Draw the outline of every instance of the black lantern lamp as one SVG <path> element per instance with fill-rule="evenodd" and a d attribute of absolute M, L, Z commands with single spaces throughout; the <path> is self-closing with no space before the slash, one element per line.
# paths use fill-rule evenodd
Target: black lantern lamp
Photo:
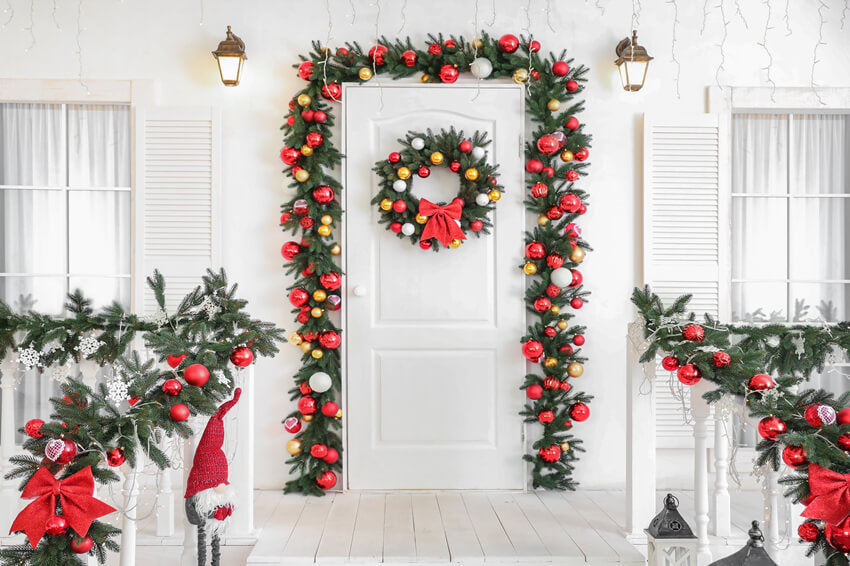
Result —
<path fill-rule="evenodd" d="M 243 61 L 247 59 L 245 51 L 245 44 L 239 37 L 232 33 L 230 25 L 227 25 L 226 39 L 219 43 L 217 50 L 212 52 L 217 62 L 219 68 L 221 80 L 225 86 L 237 86 L 239 83 L 241 70 Z"/>
<path fill-rule="evenodd" d="M 667 494 L 664 501 L 664 507 L 652 520 L 649 527 L 645 529 L 648 544 L 647 561 L 648 566 L 697 566 L 697 538 L 678 510 L 679 500 L 671 494 Z"/>
<path fill-rule="evenodd" d="M 637 43 L 637 32 L 633 29 L 633 34 L 631 38 L 626 38 L 619 42 L 615 50 L 616 54 L 618 58 L 615 62 L 618 68 L 622 85 L 624 90 L 632 92 L 640 90 L 644 84 L 649 63 L 653 58 L 649 56 L 646 49 Z"/>
<path fill-rule="evenodd" d="M 748 532 L 750 538 L 745 547 L 733 554 L 727 557 L 712 563 L 708 566 L 777 566 L 777 564 L 768 554 L 764 547 L 764 537 L 759 527 L 759 522 L 754 520 L 751 528 Z"/>

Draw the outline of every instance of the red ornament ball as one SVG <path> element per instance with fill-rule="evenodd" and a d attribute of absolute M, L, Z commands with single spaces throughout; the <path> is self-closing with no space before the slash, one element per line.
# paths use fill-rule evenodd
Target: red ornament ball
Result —
<path fill-rule="evenodd" d="M 300 246 L 297 242 L 291 241 L 284 244 L 281 249 L 281 255 L 288 261 L 293 260 L 298 254 L 301 250 Z"/>
<path fill-rule="evenodd" d="M 418 56 L 416 52 L 412 50 L 405 50 L 401 55 L 401 59 L 405 66 L 410 67 L 414 67 L 416 64 Z"/>
<path fill-rule="evenodd" d="M 820 530 L 816 524 L 807 520 L 798 527 L 798 536 L 802 541 L 811 543 L 816 541 L 820 535 Z"/>
<path fill-rule="evenodd" d="M 317 203 L 322 204 L 327 204 L 331 203 L 334 199 L 335 194 L 332 188 L 326 185 L 321 185 L 314 189 L 312 194 L 313 198 Z"/>
<path fill-rule="evenodd" d="M 431 43 L 433 44 L 429 44 L 428 49 L 429 54 L 436 55 L 440 55 L 442 52 L 442 48 L 440 44 L 436 43 Z"/>
<path fill-rule="evenodd" d="M 312 61 L 303 61 L 299 66 L 297 72 L 298 72 L 298 76 L 304 80 L 309 81 L 312 75 L 313 71 L 314 65 Z"/>
<path fill-rule="evenodd" d="M 339 459 L 339 453 L 336 449 L 329 447 L 327 450 L 327 454 L 323 457 L 323 461 L 329 464 L 335 464 Z"/>
<path fill-rule="evenodd" d="M 337 481 L 337 477 L 335 473 L 331 471 L 325 471 L 316 481 L 321 488 L 326 490 L 334 487 Z"/>
<path fill-rule="evenodd" d="M 568 118 L 565 124 L 565 128 L 571 131 L 577 130 L 580 126 L 580 122 L 574 115 Z"/>
<path fill-rule="evenodd" d="M 106 458 L 107 462 L 110 467 L 117 467 L 122 465 L 125 461 L 125 456 L 120 448 L 115 448 L 107 453 Z"/>
<path fill-rule="evenodd" d="M 551 220 L 558 220 L 563 216 L 563 212 L 560 208 L 556 207 L 552 207 L 546 212 L 547 217 Z"/>
<path fill-rule="evenodd" d="M 804 413 L 804 417 L 808 424 L 813 427 L 817 428 L 825 424 L 830 425 L 836 421 L 836 414 L 833 408 L 827 405 L 821 404 L 813 404 L 806 408 Z"/>
<path fill-rule="evenodd" d="M 461 167 L 461 163 L 457 161 L 452 161 L 449 166 L 449 169 L 453 172 L 457 173 L 460 171 Z"/>
<path fill-rule="evenodd" d="M 169 396 L 175 396 L 179 395 L 182 389 L 182 384 L 178 380 L 174 379 L 170 379 L 163 382 L 162 389 L 165 394 Z"/>
<path fill-rule="evenodd" d="M 774 381 L 769 375 L 763 374 L 756 374 L 750 378 L 748 385 L 748 389 L 752 391 L 762 391 L 772 389 L 775 385 Z"/>
<path fill-rule="evenodd" d="M 341 339 L 340 335 L 336 332 L 331 330 L 332 331 L 326 331 L 321 334 L 319 338 L 319 341 L 322 347 L 326 349 L 335 349 L 339 347 L 341 343 Z"/>
<path fill-rule="evenodd" d="M 560 144 L 557 138 L 550 134 L 545 134 L 538 139 L 536 144 L 538 151 L 546 155 L 550 155 L 556 152 L 560 148 Z"/>
<path fill-rule="evenodd" d="M 306 122 L 312 122 L 314 119 L 315 112 L 312 110 L 308 109 L 301 112 L 302 119 Z"/>
<path fill-rule="evenodd" d="M 560 383 L 560 389 L 565 392 L 568 392 L 571 388 L 571 386 L 567 380 L 565 380 Z"/>
<path fill-rule="evenodd" d="M 807 455 L 804 449 L 799 446 L 788 445 L 783 449 L 782 458 L 786 465 L 792 468 L 796 468 L 803 465 L 808 464 Z"/>
<path fill-rule="evenodd" d="M 761 436 L 767 440 L 776 441 L 779 435 L 783 434 L 787 431 L 787 427 L 784 421 L 777 417 L 773 416 L 769 416 L 762 419 L 761 420 L 758 425 L 758 431 Z"/>
<path fill-rule="evenodd" d="M 251 349 L 241 345 L 233 350 L 230 356 L 230 361 L 236 366 L 242 368 L 249 366 L 254 361 L 254 355 Z"/>
<path fill-rule="evenodd" d="M 549 390 L 554 390 L 560 388 L 560 383 L 558 379 L 552 376 L 547 376 L 543 381 L 543 385 L 544 389 Z"/>
<path fill-rule="evenodd" d="M 313 444 L 310 449 L 310 453 L 312 457 L 320 459 L 325 457 L 328 451 L 327 446 L 323 444 Z"/>
<path fill-rule="evenodd" d="M 312 390 L 308 383 L 305 381 L 306 382 L 302 382 L 299 386 L 299 390 L 302 395 L 308 395 L 313 392 L 312 391 Z"/>
<path fill-rule="evenodd" d="M 314 221 L 311 217 L 305 216 L 306 217 L 302 217 L 300 221 L 300 225 L 305 229 L 309 229 L 314 225 Z"/>
<path fill-rule="evenodd" d="M 308 292 L 304 289 L 299 287 L 296 287 L 290 291 L 288 298 L 291 304 L 296 307 L 300 307 L 306 304 L 309 300 L 310 296 Z"/>
<path fill-rule="evenodd" d="M 549 190 L 549 186 L 544 183 L 535 183 L 531 188 L 530 192 L 533 197 L 538 198 L 545 198 L 548 194 Z"/>
<path fill-rule="evenodd" d="M 399 222 L 392 222 L 390 226 L 391 231 L 397 234 L 401 232 L 402 228 L 402 224 Z"/>
<path fill-rule="evenodd" d="M 574 80 L 569 80 L 565 83 L 565 87 L 568 92 L 573 93 L 577 91 L 579 87 L 578 83 Z"/>
<path fill-rule="evenodd" d="M 552 66 L 552 71 L 554 75 L 559 76 L 566 76 L 570 70 L 569 66 L 566 62 L 562 61 L 556 61 Z"/>
<path fill-rule="evenodd" d="M 574 153 L 574 157 L 577 161 L 582 162 L 587 160 L 589 156 L 589 152 L 586 148 L 582 148 L 580 149 Z"/>
<path fill-rule="evenodd" d="M 531 384 L 526 389 L 526 397 L 532 400 L 537 400 L 541 398 L 543 393 L 543 389 L 540 385 L 536 384 Z"/>
<path fill-rule="evenodd" d="M 701 342 L 705 337 L 705 333 L 704 329 L 700 326 L 696 324 L 689 324 L 683 329 L 682 334 L 683 338 L 690 341 Z"/>
<path fill-rule="evenodd" d="M 290 127 L 295 125 L 295 116 L 293 115 L 289 115 L 287 118 L 287 123 Z"/>
<path fill-rule="evenodd" d="M 547 447 L 541 447 L 539 450 L 539 454 L 541 458 L 546 462 L 551 463 L 555 462 L 559 460 L 561 456 L 561 451 L 559 446 L 555 445 L 552 445 Z"/>
<path fill-rule="evenodd" d="M 470 225 L 470 229 L 474 232 L 478 232 L 483 229 L 483 222 L 480 220 L 474 220 Z"/>
<path fill-rule="evenodd" d="M 531 339 L 527 341 L 523 344 L 522 351 L 524 356 L 528 359 L 532 361 L 536 360 L 542 356 L 544 352 L 543 345 L 539 341 Z"/>
<path fill-rule="evenodd" d="M 334 291 L 340 288 L 341 284 L 341 275 L 334 271 L 330 271 L 332 272 L 325 273 L 319 276 L 319 281 L 323 288 L 329 291 Z"/>
<path fill-rule="evenodd" d="M 850 516 L 836 526 L 827 523 L 824 528 L 824 535 L 829 545 L 844 554 L 850 553 Z"/>
<path fill-rule="evenodd" d="M 731 362 L 731 357 L 728 353 L 721 351 L 717 351 L 712 356 L 712 362 L 714 366 L 720 368 L 724 368 L 729 366 Z"/>
<path fill-rule="evenodd" d="M 303 396 L 298 400 L 297 407 L 300 413 L 304 415 L 310 415 L 316 413 L 316 402 L 314 398 L 310 396 Z"/>
<path fill-rule="evenodd" d="M 341 95 L 342 93 L 340 85 L 337 83 L 329 83 L 323 86 L 321 91 L 324 98 L 328 100 L 337 101 L 337 102 L 341 101 Z"/>
<path fill-rule="evenodd" d="M 573 337 L 573 343 L 577 346 L 583 346 L 585 343 L 585 338 L 582 334 L 578 334 Z"/>
<path fill-rule="evenodd" d="M 564 261 L 562 256 L 559 254 L 549 254 L 546 259 L 547 266 L 553 269 L 557 269 L 563 266 Z"/>
<path fill-rule="evenodd" d="M 537 312 L 544 312 L 548 311 L 551 307 L 551 302 L 548 298 L 544 297 L 538 297 L 534 302 L 534 307 Z"/>
<path fill-rule="evenodd" d="M 454 83 L 458 79 L 459 73 L 456 67 L 450 64 L 446 64 L 441 67 L 439 72 L 439 76 L 442 82 L 447 83 Z"/>
<path fill-rule="evenodd" d="M 294 434 L 300 431 L 302 427 L 302 423 L 298 418 L 294 417 L 288 417 L 284 422 L 284 427 L 287 432 Z"/>
<path fill-rule="evenodd" d="M 528 48 L 530 52 L 537 52 L 540 50 L 541 46 L 540 42 L 536 41 L 537 40 L 533 40 L 529 43 Z"/>
<path fill-rule="evenodd" d="M 573 404 L 569 410 L 570 418 L 575 421 L 582 422 L 588 419 L 590 415 L 590 411 L 588 406 L 584 403 L 578 402 Z"/>
<path fill-rule="evenodd" d="M 307 144 L 311 147 L 317 147 L 322 145 L 323 141 L 323 137 L 321 133 L 317 132 L 311 132 L 306 135 L 306 140 Z"/>
<path fill-rule="evenodd" d="M 321 407 L 321 412 L 324 416 L 329 417 L 335 417 L 339 411 L 339 407 L 337 403 L 332 401 L 324 403 Z"/>
<path fill-rule="evenodd" d="M 398 163 L 401 159 L 401 154 L 397 152 L 391 152 L 388 157 L 388 161 L 391 163 Z"/>
<path fill-rule="evenodd" d="M 70 549 L 77 554 L 84 554 L 89 552 L 94 545 L 93 539 L 89 537 L 80 537 L 76 535 L 72 537 L 72 538 L 69 544 Z"/>
<path fill-rule="evenodd" d="M 26 423 L 25 428 L 25 433 L 31 438 L 42 438 L 43 436 L 40 430 L 45 421 L 38 419 L 32 419 Z"/>
<path fill-rule="evenodd" d="M 550 410 L 545 410 L 538 413 L 538 421 L 542 424 L 549 424 L 553 422 L 555 417 L 554 412 Z"/>
<path fill-rule="evenodd" d="M 850 408 L 845 408 L 837 412 L 837 422 L 839 425 L 850 424 Z"/>
<path fill-rule="evenodd" d="M 842 450 L 846 452 L 850 452 L 850 433 L 843 433 L 837 440 L 837 446 Z"/>
<path fill-rule="evenodd" d="M 428 250 L 432 248 L 432 243 L 430 239 L 421 239 L 419 243 L 420 248 L 424 250 Z"/>
<path fill-rule="evenodd" d="M 533 259 L 541 259 L 545 256 L 546 252 L 545 246 L 541 242 L 533 241 L 526 245 L 525 252 L 526 257 Z"/>
<path fill-rule="evenodd" d="M 316 112 L 315 110 L 313 117 L 314 117 L 314 121 L 321 123 L 322 123 L 326 122 L 327 118 L 327 114 L 323 111 L 317 110 Z"/>
<path fill-rule="evenodd" d="M 513 53 L 518 49 L 519 45 L 519 41 L 515 35 L 509 34 L 504 34 L 498 41 L 498 46 L 499 50 L 505 53 Z"/>
<path fill-rule="evenodd" d="M 693 364 L 686 364 L 678 368 L 677 373 L 677 377 L 680 382 L 686 385 L 693 385 L 700 381 L 701 377 L 701 374 L 698 368 Z"/>
<path fill-rule="evenodd" d="M 578 179 L 579 175 L 577 171 L 572 169 L 565 174 L 566 179 L 571 182 L 574 182 Z"/>
<path fill-rule="evenodd" d="M 429 168 L 425 166 L 421 166 L 417 171 L 417 175 L 421 178 L 425 178 L 429 177 L 431 172 Z"/>
<path fill-rule="evenodd" d="M 574 288 L 580 285 L 583 281 L 583 277 L 579 270 L 575 269 L 571 269 L 572 276 L 572 280 L 569 286 L 570 288 Z"/>
<path fill-rule="evenodd" d="M 579 197 L 573 193 L 567 193 L 560 198 L 558 204 L 560 208 L 566 212 L 571 213 L 576 213 L 581 205 L 581 201 Z"/>
<path fill-rule="evenodd" d="M 549 284 L 546 289 L 546 295 L 551 298 L 554 298 L 560 295 L 562 289 L 553 284 Z M 546 328 L 552 328 L 551 326 Z"/>
<path fill-rule="evenodd" d="M 64 534 L 67 530 L 69 526 L 67 519 L 60 515 L 54 515 L 47 520 L 45 524 L 45 529 L 46 533 L 52 536 L 58 536 Z"/>
<path fill-rule="evenodd" d="M 376 65 L 383 65 L 385 61 L 384 57 L 388 51 L 387 47 L 380 44 L 378 44 L 371 47 L 368 52 L 369 58 L 373 60 Z"/>
<path fill-rule="evenodd" d="M 66 464 L 71 462 L 76 457 L 77 453 L 77 448 L 76 443 L 68 439 L 64 439 L 64 445 L 55 462 L 61 464 Z"/>
<path fill-rule="evenodd" d="M 280 157 L 283 162 L 287 165 L 292 166 L 297 164 L 301 156 L 301 152 L 292 147 L 284 147 L 280 153 Z"/>
<path fill-rule="evenodd" d="M 200 387 L 204 385 L 208 382 L 210 375 L 208 370 L 203 364 L 193 364 L 188 366 L 184 372 L 184 380 L 190 385 Z"/>
<path fill-rule="evenodd" d="M 473 144 L 468 140 L 464 140 L 460 142 L 459 146 L 459 150 L 463 153 L 467 153 L 471 152 L 473 148 Z"/>
<path fill-rule="evenodd" d="M 543 164 L 541 160 L 537 159 L 531 159 L 526 162 L 525 168 L 527 172 L 533 174 L 540 173 L 543 169 Z"/>
<path fill-rule="evenodd" d="M 400 200 L 397 200 L 393 203 L 392 208 L 395 212 L 400 213 L 404 212 L 407 208 L 407 205 L 405 201 L 398 199 Z"/>
<path fill-rule="evenodd" d="M 662 366 L 665 370 L 670 371 L 675 371 L 679 369 L 679 360 L 673 356 L 665 356 L 662 361 Z"/>
<path fill-rule="evenodd" d="M 187 420 L 190 416 L 190 412 L 188 408 L 185 404 L 181 403 L 177 403 L 171 407 L 169 414 L 172 420 L 179 422 Z"/>
<path fill-rule="evenodd" d="M 552 178 L 554 174 L 554 169 L 551 167 L 545 167 L 541 170 L 541 174 L 545 175 L 548 178 Z"/>
<path fill-rule="evenodd" d="M 583 301 L 580 297 L 576 297 L 571 300 L 570 304 L 572 308 L 577 309 L 581 309 L 583 305 Z"/>

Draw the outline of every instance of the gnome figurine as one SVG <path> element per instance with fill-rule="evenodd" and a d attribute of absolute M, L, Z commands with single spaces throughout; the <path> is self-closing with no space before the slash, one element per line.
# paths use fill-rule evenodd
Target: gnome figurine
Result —
<path fill-rule="evenodd" d="M 216 413 L 210 417 L 195 452 L 185 495 L 185 510 L 190 524 L 197 525 L 198 566 L 206 566 L 206 531 L 211 533 L 212 566 L 220 566 L 220 535 L 224 530 L 233 511 L 235 500 L 235 494 L 228 481 L 228 463 L 222 448 L 224 437 L 224 416 L 239 400 L 242 389 L 236 388 L 233 399 L 222 404 Z"/>

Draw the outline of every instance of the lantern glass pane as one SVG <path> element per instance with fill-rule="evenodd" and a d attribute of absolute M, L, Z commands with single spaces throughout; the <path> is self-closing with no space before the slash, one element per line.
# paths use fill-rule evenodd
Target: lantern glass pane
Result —
<path fill-rule="evenodd" d="M 621 82 L 624 89 L 628 90 L 629 86 L 627 66 L 625 62 L 618 64 L 618 69 Z"/>
<path fill-rule="evenodd" d="M 221 80 L 226 84 L 238 84 L 242 61 L 242 57 L 238 55 L 220 55 L 217 59 L 220 70 Z"/>
<path fill-rule="evenodd" d="M 625 61 L 624 66 L 628 67 L 627 74 L 630 81 L 631 90 L 638 90 L 643 84 L 648 65 L 648 61 Z"/>

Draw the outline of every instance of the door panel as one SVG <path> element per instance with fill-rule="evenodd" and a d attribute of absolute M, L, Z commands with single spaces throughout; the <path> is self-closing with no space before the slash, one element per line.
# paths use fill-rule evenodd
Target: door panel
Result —
<path fill-rule="evenodd" d="M 520 489 L 524 487 L 523 443 L 521 418 L 522 396 L 517 388 L 526 370 L 517 339 L 524 331 L 523 280 L 516 266 L 521 260 L 523 236 L 522 174 L 523 90 L 515 85 L 496 85 L 492 87 L 423 85 L 346 85 L 343 114 L 346 258 L 345 353 L 348 487 L 352 489 Z M 486 130 L 493 141 L 487 148 L 489 161 L 499 164 L 499 177 L 506 190 L 493 213 L 494 233 L 478 238 L 471 235 L 458 250 L 425 251 L 378 225 L 379 211 L 370 202 L 379 186 L 371 167 L 398 147 L 398 140 L 411 130 L 438 130 L 452 126 L 468 134 Z M 457 175 L 435 168 L 428 180 L 415 177 L 412 189 L 417 196 L 445 203 L 458 193 Z"/>

